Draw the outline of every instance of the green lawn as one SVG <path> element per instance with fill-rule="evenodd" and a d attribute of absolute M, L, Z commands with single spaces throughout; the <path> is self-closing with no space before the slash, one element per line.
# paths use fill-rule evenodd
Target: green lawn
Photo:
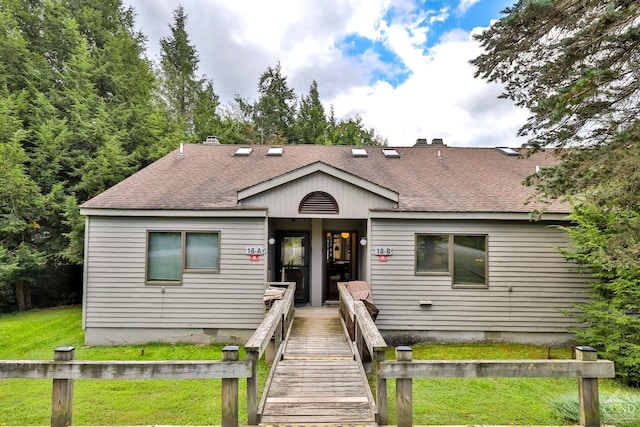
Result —
<path fill-rule="evenodd" d="M 537 425 L 568 424 L 551 410 L 548 401 L 557 396 L 578 392 L 575 379 L 414 379 L 414 425 L 476 424 L 520 424 Z M 74 386 L 74 425 L 220 425 L 221 380 L 76 380 Z M 72 307 L 0 316 L 0 359 L 52 359 L 54 347 L 71 345 L 76 347 L 76 360 L 220 360 L 222 345 L 156 345 L 113 347 L 84 347 L 80 308 Z M 17 380 L 0 380 L 0 426 L 48 425 L 51 405 L 51 380 Z M 413 347 L 413 359 L 547 359 L 547 348 L 521 345 L 471 345 L 422 345 Z M 240 380 L 240 423 L 246 423 L 245 381 Z M 601 381 L 601 393 L 629 391 L 614 381 Z M 390 422 L 395 423 L 394 381 L 389 381 Z M 553 348 L 552 358 L 570 358 L 570 348 Z M 259 368 L 260 381 L 263 385 L 269 369 L 261 364 Z M 394 351 L 390 349 L 386 359 L 394 359 Z"/>
<path fill-rule="evenodd" d="M 221 425 L 221 380 L 76 380 L 74 384 L 73 425 L 139 425 L 143 424 L 188 425 Z M 72 307 L 0 316 L 0 359 L 52 359 L 54 347 L 70 345 L 76 347 L 75 356 L 76 360 L 220 360 L 223 345 L 153 345 L 113 347 L 83 347 L 83 332 L 81 328 L 81 308 Z M 49 425 L 51 412 L 51 380 L 12 379 L 0 381 L 0 425 Z M 246 423 L 246 405 L 243 401 L 240 405 L 240 421 Z M 260 365 L 259 374 L 263 384 L 268 374 L 268 368 Z M 246 397 L 246 380 L 240 380 L 240 397 Z"/>

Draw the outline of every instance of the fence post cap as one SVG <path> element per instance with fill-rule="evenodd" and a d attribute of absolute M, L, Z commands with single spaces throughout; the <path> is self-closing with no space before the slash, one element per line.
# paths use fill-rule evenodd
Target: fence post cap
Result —
<path fill-rule="evenodd" d="M 62 346 L 54 349 L 55 352 L 71 352 L 75 350 L 75 347 L 71 346 Z"/>
<path fill-rule="evenodd" d="M 402 345 L 404 346 L 398 346 L 396 347 L 396 351 L 412 351 L 411 347 L 410 346 L 406 346 Z"/>
<path fill-rule="evenodd" d="M 234 351 L 238 351 L 239 350 L 239 346 L 235 345 L 227 345 L 221 350 L 224 352 Z"/>
<path fill-rule="evenodd" d="M 584 352 L 596 352 L 598 351 L 594 348 L 589 346 L 576 346 L 575 349 Z"/>

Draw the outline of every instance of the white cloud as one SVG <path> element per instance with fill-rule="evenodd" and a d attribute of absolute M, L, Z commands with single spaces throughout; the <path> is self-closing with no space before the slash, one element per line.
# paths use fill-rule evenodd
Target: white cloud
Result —
<path fill-rule="evenodd" d="M 444 34 L 435 46 L 425 51 L 430 23 L 447 21 L 449 12 L 447 8 L 436 4 L 433 9 L 426 9 L 409 0 L 329 0 L 321 2 L 282 0 L 277 2 L 205 0 L 182 1 L 188 15 L 187 30 L 200 56 L 200 72 L 213 79 L 215 89 L 224 102 L 231 100 L 236 93 L 251 100 L 255 97 L 259 75 L 279 60 L 290 84 L 299 95 L 307 93 L 312 80 L 318 81 L 320 94 L 327 107 L 332 103 L 338 117 L 359 113 L 368 127 L 373 127 L 393 145 L 412 145 L 418 137 L 432 138 L 441 137 L 450 145 L 519 145 L 514 136 L 527 115 L 506 101 L 497 99 L 499 88 L 473 77 L 473 67 L 467 62 L 478 54 L 480 49 L 467 32 L 459 30 Z M 391 74 L 400 65 L 382 63 L 379 57 L 371 52 L 357 58 L 346 56 L 340 49 L 339 41 L 351 33 L 381 42 L 402 60 L 402 65 L 410 71 L 409 77 L 396 87 L 381 81 L 370 83 L 375 72 L 382 70 Z M 150 57 L 157 57 L 157 40 L 169 33 L 168 25 L 172 20 L 172 11 L 179 2 L 160 2 L 153 0 L 126 0 L 139 12 L 138 25 L 149 38 Z M 471 7 L 476 0 L 462 0 L 459 7 Z"/>
<path fill-rule="evenodd" d="M 460 14 L 464 14 L 472 7 L 481 0 L 461 0 L 457 8 L 457 12 Z"/>

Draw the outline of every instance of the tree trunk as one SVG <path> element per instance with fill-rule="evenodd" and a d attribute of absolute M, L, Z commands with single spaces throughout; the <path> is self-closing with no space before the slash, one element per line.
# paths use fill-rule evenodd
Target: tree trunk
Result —
<path fill-rule="evenodd" d="M 24 299 L 24 286 L 25 286 L 24 282 L 18 282 L 16 285 L 16 299 L 18 311 L 25 311 L 26 307 Z"/>
<path fill-rule="evenodd" d="M 23 311 L 32 309 L 32 303 L 31 298 L 30 287 L 28 282 L 20 282 L 16 284 L 16 299 L 18 311 Z"/>
<path fill-rule="evenodd" d="M 32 307 L 32 302 L 30 284 L 29 282 L 25 282 L 24 285 L 24 299 L 26 310 L 30 310 L 34 307 Z"/>

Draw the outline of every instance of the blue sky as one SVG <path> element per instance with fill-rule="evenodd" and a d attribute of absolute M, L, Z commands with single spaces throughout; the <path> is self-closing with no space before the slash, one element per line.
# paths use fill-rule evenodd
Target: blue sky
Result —
<path fill-rule="evenodd" d="M 367 126 L 373 128 L 393 145 L 412 145 L 417 138 L 444 138 L 446 144 L 460 146 L 517 146 L 524 142 L 515 135 L 528 115 L 507 101 L 498 99 L 500 87 L 472 77 L 474 69 L 467 63 L 482 51 L 471 35 L 487 27 L 512 2 L 501 0 L 280 0 L 269 2 L 254 0 L 233 1 L 215 0 L 182 0 L 187 15 L 187 30 L 200 58 L 199 73 L 213 79 L 215 89 L 225 105 L 237 94 L 255 100 L 258 80 L 262 72 L 279 62 L 290 86 L 300 95 L 306 95 L 313 80 L 317 81 L 321 99 L 327 109 L 333 107 L 338 118 L 359 114 Z M 148 38 L 148 57 L 157 59 L 159 39 L 168 35 L 173 11 L 180 2 L 172 0 L 124 0 L 137 11 L 137 26 Z"/>

